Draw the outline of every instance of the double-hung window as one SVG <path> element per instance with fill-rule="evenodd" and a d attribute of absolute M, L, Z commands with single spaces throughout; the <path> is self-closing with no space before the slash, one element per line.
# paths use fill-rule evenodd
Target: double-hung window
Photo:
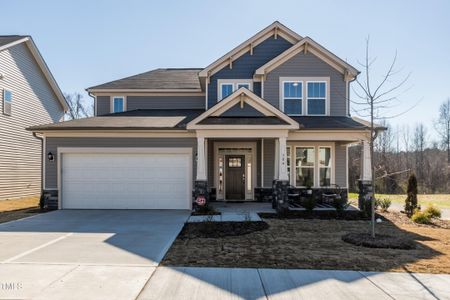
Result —
<path fill-rule="evenodd" d="M 307 82 L 307 115 L 326 115 L 326 82 Z"/>
<path fill-rule="evenodd" d="M 284 112 L 289 115 L 302 115 L 302 94 L 303 86 L 302 81 L 284 81 L 283 84 L 283 104 Z"/>
<path fill-rule="evenodd" d="M 331 182 L 331 174 L 332 170 L 331 161 L 331 147 L 319 147 L 319 183 L 321 187 L 324 186 L 330 186 Z"/>
<path fill-rule="evenodd" d="M 295 171 L 296 177 L 295 181 L 295 185 L 301 187 L 310 187 L 314 186 L 315 163 L 316 157 L 315 147 L 296 147 L 296 153 L 295 164 L 296 162 Z"/>
<path fill-rule="evenodd" d="M 244 80 L 246 79 L 238 80 L 235 79 L 231 80 L 218 80 L 219 89 L 218 90 L 218 101 L 219 101 L 227 97 L 240 88 L 246 88 L 250 90 L 252 90 L 252 81 L 250 80 Z"/>
<path fill-rule="evenodd" d="M 122 96 L 114 96 L 112 99 L 112 111 L 113 113 L 117 113 L 125 111 L 125 98 Z"/>
<path fill-rule="evenodd" d="M 11 115 L 12 107 L 12 92 L 8 90 L 3 90 L 3 113 L 6 115 Z"/>

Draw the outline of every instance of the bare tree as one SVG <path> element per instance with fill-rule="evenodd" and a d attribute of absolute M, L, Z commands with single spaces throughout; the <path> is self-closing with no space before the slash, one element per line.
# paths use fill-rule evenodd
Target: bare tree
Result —
<path fill-rule="evenodd" d="M 373 64 L 377 59 L 371 57 L 369 51 L 369 37 L 366 42 L 365 61 L 359 63 L 363 69 L 362 79 L 356 79 L 357 88 L 352 89 L 359 99 L 358 101 L 351 101 L 359 107 L 354 111 L 361 116 L 370 118 L 370 137 L 369 142 L 371 158 L 372 180 L 372 187 L 375 189 L 374 147 L 374 143 L 377 137 L 378 131 L 375 123 L 377 120 L 397 117 L 389 112 L 395 105 L 399 105 L 400 102 L 398 98 L 400 90 L 409 78 L 410 74 L 404 77 L 400 80 L 394 80 L 399 72 L 395 70 L 397 58 L 396 52 L 389 67 L 378 82 L 372 76 Z M 375 190 L 374 189 L 371 204 L 371 235 L 375 238 Z"/>
<path fill-rule="evenodd" d="M 66 115 L 67 119 L 71 120 L 74 119 L 78 119 L 92 116 L 93 114 L 93 106 L 92 104 L 88 104 L 80 93 L 76 93 L 70 94 L 65 93 L 64 95 L 69 106 L 69 110 Z"/>
<path fill-rule="evenodd" d="M 413 144 L 413 148 L 415 160 L 415 166 L 417 177 L 422 186 L 425 177 L 424 175 L 425 169 L 425 165 L 424 152 L 427 144 L 426 137 L 427 130 L 425 126 L 421 123 L 420 123 L 415 126 L 414 131 Z"/>
<path fill-rule="evenodd" d="M 435 128 L 439 135 L 441 140 L 441 142 L 444 147 L 447 151 L 447 162 L 450 166 L 450 98 L 449 98 L 441 104 L 439 110 L 439 115 L 438 119 L 435 123 Z"/>

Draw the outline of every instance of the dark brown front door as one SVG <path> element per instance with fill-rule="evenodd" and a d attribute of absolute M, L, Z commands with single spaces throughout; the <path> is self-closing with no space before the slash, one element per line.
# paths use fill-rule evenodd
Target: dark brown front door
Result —
<path fill-rule="evenodd" d="M 245 155 L 233 155 L 231 156 L 226 156 L 226 172 L 225 176 L 226 180 L 226 200 L 245 200 Z"/>

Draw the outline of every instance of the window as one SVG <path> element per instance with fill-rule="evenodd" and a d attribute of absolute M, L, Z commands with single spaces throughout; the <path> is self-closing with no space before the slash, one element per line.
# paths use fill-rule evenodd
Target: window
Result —
<path fill-rule="evenodd" d="M 307 99 L 308 115 L 326 115 L 326 82 L 307 82 Z"/>
<path fill-rule="evenodd" d="M 12 105 L 12 92 L 8 90 L 4 90 L 3 93 L 3 113 L 6 115 L 11 115 Z"/>
<path fill-rule="evenodd" d="M 222 80 L 218 80 L 219 89 L 218 97 L 218 101 L 219 101 L 227 97 L 240 88 L 246 88 L 250 90 L 252 90 L 252 80 L 248 80 L 244 79 L 241 80 L 232 79 L 228 80 L 224 80 L 222 83 Z"/>
<path fill-rule="evenodd" d="M 332 172 L 331 163 L 331 148 L 329 147 L 319 147 L 319 182 L 320 186 L 330 186 L 331 182 L 331 170 Z"/>
<path fill-rule="evenodd" d="M 121 97 L 117 96 L 118 97 L 113 97 L 112 110 L 113 113 L 123 112 L 125 109 L 125 104 L 124 97 L 120 96 Z"/>
<path fill-rule="evenodd" d="M 242 165 L 241 158 L 229 158 L 228 163 L 228 167 L 233 168 L 240 168 Z"/>
<path fill-rule="evenodd" d="M 315 158 L 315 147 L 296 147 L 296 159 L 295 157 L 296 163 L 296 186 L 307 186 L 309 187 L 314 186 L 314 180 Z"/>
<path fill-rule="evenodd" d="M 289 115 L 302 115 L 302 81 L 284 81 L 283 84 L 283 104 L 284 112 Z"/>

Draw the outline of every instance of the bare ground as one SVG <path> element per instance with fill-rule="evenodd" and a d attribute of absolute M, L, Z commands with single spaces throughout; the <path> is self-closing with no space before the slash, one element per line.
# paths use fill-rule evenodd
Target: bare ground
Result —
<path fill-rule="evenodd" d="M 178 236 L 162 262 L 162 265 L 179 266 L 278 268 L 332 269 L 351 270 L 441 273 L 450 273 L 450 233 L 448 222 L 440 223 L 432 226 L 428 225 L 417 225 L 397 213 L 382 213 L 386 220 L 377 226 L 377 233 L 382 234 L 412 239 L 416 245 L 415 249 L 410 250 L 390 249 L 379 249 L 367 248 L 346 243 L 341 238 L 344 234 L 354 232 L 366 232 L 369 227 L 369 222 L 365 221 L 286 219 L 265 219 L 270 228 L 240 236 L 228 236 L 215 238 L 193 237 Z"/>
<path fill-rule="evenodd" d="M 27 217 L 45 212 L 45 211 L 40 210 L 39 205 L 39 196 L 29 196 L 31 197 L 26 197 L 18 199 L 4 200 L 0 200 L 0 223 L 21 219 Z"/>

